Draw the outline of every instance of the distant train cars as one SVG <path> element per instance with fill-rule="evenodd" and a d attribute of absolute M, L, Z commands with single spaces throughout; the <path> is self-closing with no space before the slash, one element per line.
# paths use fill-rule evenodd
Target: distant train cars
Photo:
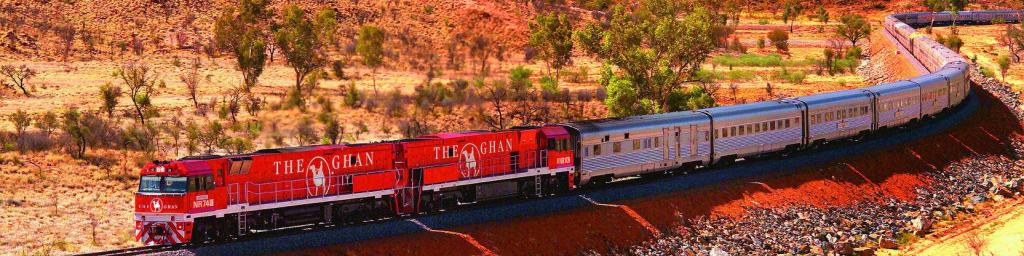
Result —
<path fill-rule="evenodd" d="M 620 118 L 584 121 L 496 131 L 471 131 L 440 133 L 408 139 L 361 144 L 324 145 L 261 150 L 243 155 L 188 157 L 173 161 L 155 161 L 143 167 L 135 203 L 136 239 L 148 244 L 172 244 L 237 237 L 260 231 L 289 227 L 330 223 L 340 224 L 432 212 L 487 200 L 510 197 L 537 197 L 560 193 L 584 186 L 597 185 L 624 177 L 692 169 L 785 152 L 809 149 L 816 145 L 866 135 L 882 129 L 898 127 L 939 114 L 964 101 L 969 93 L 968 64 L 961 56 L 913 30 L 934 21 L 945 26 L 953 20 L 949 13 L 908 13 L 886 17 L 883 27 L 932 73 L 911 79 L 850 90 L 707 109 Z M 1015 11 L 994 12 L 960 12 L 959 23 L 984 24 L 997 17 L 1013 23 L 1017 18 Z"/>

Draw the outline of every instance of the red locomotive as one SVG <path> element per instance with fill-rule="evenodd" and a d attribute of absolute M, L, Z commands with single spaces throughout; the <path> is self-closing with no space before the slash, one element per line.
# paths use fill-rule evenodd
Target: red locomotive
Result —
<path fill-rule="evenodd" d="M 410 215 L 450 208 L 460 203 L 468 203 L 512 196 L 540 196 L 574 188 L 573 154 L 569 147 L 569 133 L 561 126 L 519 128 L 501 131 L 474 131 L 434 134 L 412 139 L 362 144 L 325 145 L 261 150 L 245 155 L 188 157 L 173 161 L 155 161 L 142 168 L 139 190 L 136 194 L 136 239 L 147 244 L 169 244 L 208 240 L 291 226 L 328 223 L 344 223 L 381 217 Z"/>

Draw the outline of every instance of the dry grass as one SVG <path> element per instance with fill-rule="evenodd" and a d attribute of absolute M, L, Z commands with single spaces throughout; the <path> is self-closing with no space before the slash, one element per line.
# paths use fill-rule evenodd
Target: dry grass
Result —
<path fill-rule="evenodd" d="M 113 248 L 137 245 L 133 240 L 133 202 L 132 192 L 135 188 L 136 173 L 132 172 L 124 176 L 118 172 L 116 166 L 99 167 L 84 160 L 76 160 L 60 153 L 30 153 L 26 154 L 2 153 L 0 157 L 0 190 L 0 231 L 0 251 L 21 254 L 42 254 L 91 251 L 103 248 Z M 97 158 L 119 158 L 119 152 L 99 151 L 91 155 Z M 94 242 L 92 234 L 94 225 L 96 234 Z"/>

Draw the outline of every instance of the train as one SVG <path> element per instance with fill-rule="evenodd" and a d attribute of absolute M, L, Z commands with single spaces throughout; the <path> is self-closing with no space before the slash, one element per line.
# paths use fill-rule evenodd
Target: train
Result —
<path fill-rule="evenodd" d="M 934 41 L 917 33 L 914 27 L 926 26 L 935 18 L 938 25 L 949 25 L 951 13 L 912 13 L 890 15 L 882 27 L 928 69 L 929 74 L 901 81 L 829 93 L 689 111 L 512 128 L 507 130 L 448 132 L 407 139 L 358 144 L 319 145 L 259 150 L 248 154 L 191 156 L 171 161 L 152 161 L 140 170 L 139 188 L 135 195 L 135 239 L 146 244 L 170 244 L 195 243 L 246 236 L 258 232 L 305 225 L 344 224 L 436 212 L 468 204 L 511 197 L 542 197 L 607 183 L 623 178 L 711 167 L 781 153 L 813 149 L 819 145 L 854 138 L 932 118 L 964 102 L 970 92 L 967 60 Z M 982 24 L 1000 16 L 1008 22 L 1017 22 L 1017 11 L 960 12 L 957 23 Z"/>

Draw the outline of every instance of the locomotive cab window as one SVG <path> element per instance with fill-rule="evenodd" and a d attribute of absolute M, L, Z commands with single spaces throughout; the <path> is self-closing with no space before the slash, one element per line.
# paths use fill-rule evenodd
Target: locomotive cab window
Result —
<path fill-rule="evenodd" d="M 172 177 L 150 176 L 142 176 L 140 179 L 139 192 L 148 193 L 185 193 L 189 188 L 188 177 Z"/>

